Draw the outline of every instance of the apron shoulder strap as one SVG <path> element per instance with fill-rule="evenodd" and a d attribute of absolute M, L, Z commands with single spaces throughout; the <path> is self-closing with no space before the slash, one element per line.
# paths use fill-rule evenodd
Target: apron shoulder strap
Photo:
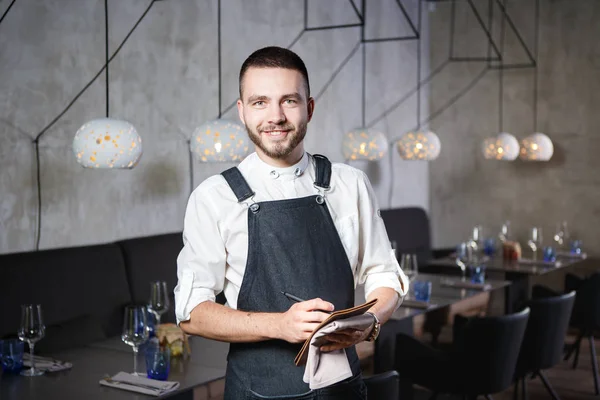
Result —
<path fill-rule="evenodd" d="M 237 198 L 238 202 L 242 202 L 250 198 L 255 194 L 250 187 L 237 167 L 233 167 L 221 173 L 221 174 L 225 179 Z"/>
<path fill-rule="evenodd" d="M 314 184 L 319 187 L 325 189 L 330 189 L 331 167 L 331 162 L 325 156 L 318 154 L 314 154 L 313 157 L 316 163 L 316 176 Z"/>

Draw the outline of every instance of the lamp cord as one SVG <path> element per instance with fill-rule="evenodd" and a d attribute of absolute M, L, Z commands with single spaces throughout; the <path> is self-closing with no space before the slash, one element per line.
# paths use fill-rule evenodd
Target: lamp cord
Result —
<path fill-rule="evenodd" d="M 503 116 L 504 112 L 503 107 L 503 89 L 504 81 L 503 83 L 504 68 L 502 68 L 504 63 L 503 59 L 504 53 L 504 46 L 505 26 L 506 15 L 503 11 L 502 15 L 500 33 L 500 42 L 499 47 L 500 53 L 500 57 L 499 80 L 499 129 L 499 133 L 503 132 Z M 506 0 L 507 4 L 508 0 Z"/>
<path fill-rule="evenodd" d="M 106 93 L 106 118 L 109 118 L 109 29 L 108 6 L 108 0 L 105 0 L 105 61 L 106 71 L 105 75 L 106 83 L 105 87 Z"/>
<path fill-rule="evenodd" d="M 534 93 L 533 100 L 533 106 L 534 132 L 537 132 L 538 128 L 537 108 L 538 104 L 538 77 L 539 39 L 539 24 L 540 2 L 539 0 L 536 0 L 535 9 L 535 18 L 534 47 L 535 61 L 533 89 Z"/>

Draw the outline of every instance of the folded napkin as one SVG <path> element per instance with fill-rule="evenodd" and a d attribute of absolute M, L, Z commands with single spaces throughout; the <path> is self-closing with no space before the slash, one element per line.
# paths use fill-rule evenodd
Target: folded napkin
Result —
<path fill-rule="evenodd" d="M 521 258 L 518 260 L 518 264 L 533 265 L 552 266 L 557 267 L 561 266 L 561 262 L 559 261 L 545 261 L 542 259 L 535 259 Z"/>
<path fill-rule="evenodd" d="M 461 288 L 473 290 L 481 290 L 485 291 L 491 289 L 491 285 L 484 283 L 476 283 L 468 281 L 456 280 L 447 280 L 440 282 L 440 286 L 446 287 Z"/>
<path fill-rule="evenodd" d="M 36 369 L 46 372 L 56 372 L 70 369 L 72 368 L 72 364 L 68 362 L 61 361 L 48 357 L 34 356 L 35 365 Z M 23 353 L 23 365 L 27 367 L 31 367 L 30 355 L 27 353 Z"/>
<path fill-rule="evenodd" d="M 352 372 L 347 358 L 345 349 L 337 350 L 329 352 L 321 352 L 320 346 L 328 343 L 324 336 L 334 332 L 346 329 L 352 329 L 365 330 L 372 326 L 374 320 L 371 315 L 364 314 L 341 320 L 334 321 L 322 327 L 312 336 L 309 348 L 303 381 L 309 384 L 310 389 L 317 389 L 329 386 L 348 378 L 352 377 Z"/>
<path fill-rule="evenodd" d="M 428 302 L 412 299 L 407 299 L 405 298 L 402 302 L 400 306 L 403 307 L 413 308 L 420 309 L 427 309 L 435 305 Z"/>
<path fill-rule="evenodd" d="M 175 381 L 162 381 L 154 380 L 124 372 L 120 372 L 112 377 L 108 377 L 101 380 L 98 382 L 102 385 L 136 392 L 156 396 L 160 396 L 176 389 L 179 387 L 180 383 Z"/>

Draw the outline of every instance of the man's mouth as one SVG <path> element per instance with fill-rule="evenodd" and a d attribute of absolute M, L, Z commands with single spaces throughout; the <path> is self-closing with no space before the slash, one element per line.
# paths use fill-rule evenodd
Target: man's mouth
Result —
<path fill-rule="evenodd" d="M 263 133 L 268 135 L 272 137 L 277 137 L 284 136 L 291 130 L 264 130 Z"/>

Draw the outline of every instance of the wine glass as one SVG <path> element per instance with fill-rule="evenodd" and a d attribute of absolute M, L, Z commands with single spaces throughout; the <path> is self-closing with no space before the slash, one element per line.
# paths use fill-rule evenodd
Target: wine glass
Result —
<path fill-rule="evenodd" d="M 149 336 L 146 310 L 145 306 L 136 305 L 126 306 L 125 311 L 123 329 L 121 339 L 125 344 L 132 346 L 134 354 L 133 374 L 138 376 L 137 369 L 137 362 L 139 346 L 148 340 Z"/>
<path fill-rule="evenodd" d="M 537 257 L 538 252 L 542 250 L 542 229 L 538 227 L 533 227 L 531 230 L 530 234 L 530 238 L 527 243 L 532 252 L 535 260 Z"/>
<path fill-rule="evenodd" d="M 558 223 L 556 229 L 555 235 L 554 236 L 554 240 L 558 249 L 561 249 L 568 245 L 569 239 L 569 235 L 567 223 L 566 221 L 561 222 L 563 223 Z"/>
<path fill-rule="evenodd" d="M 163 281 L 156 281 L 151 283 L 151 291 L 150 300 L 148 306 L 149 310 L 155 315 L 156 319 L 156 326 L 160 325 L 161 315 L 168 311 L 169 307 L 169 295 L 167 289 L 167 283 Z"/>
<path fill-rule="evenodd" d="M 509 240 L 510 240 L 510 221 L 506 221 L 502 224 L 500 232 L 498 236 L 501 242 L 503 243 Z"/>
<path fill-rule="evenodd" d="M 417 258 L 416 254 L 401 254 L 401 261 L 400 266 L 404 273 L 408 276 L 410 281 L 414 280 L 414 279 L 418 273 L 418 269 Z"/>
<path fill-rule="evenodd" d="M 472 240 L 474 240 L 479 246 L 483 239 L 483 228 L 481 225 L 477 225 L 473 227 L 472 234 Z"/>
<path fill-rule="evenodd" d="M 35 343 L 44 337 L 45 333 L 45 327 L 43 323 L 41 308 L 41 305 L 21 305 L 21 323 L 18 332 L 18 336 L 21 341 L 29 343 L 31 368 L 21 371 L 21 375 L 28 376 L 39 376 L 44 374 L 44 371 L 35 368 L 34 351 Z"/>

